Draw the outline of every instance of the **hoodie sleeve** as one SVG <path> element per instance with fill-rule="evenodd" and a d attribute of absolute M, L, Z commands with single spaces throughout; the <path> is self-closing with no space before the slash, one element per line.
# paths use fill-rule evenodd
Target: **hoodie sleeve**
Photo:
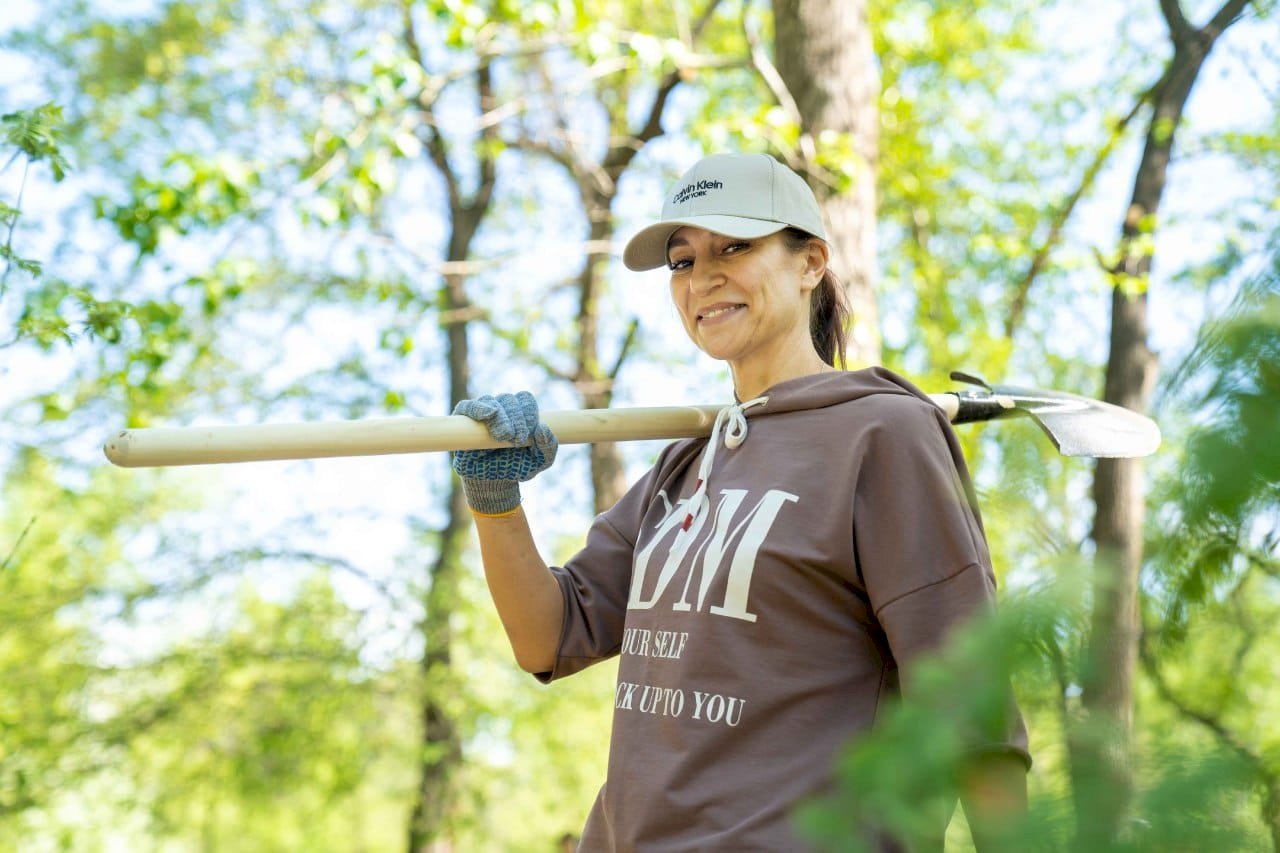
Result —
<path fill-rule="evenodd" d="M 901 674 L 903 690 L 909 696 L 912 691 L 912 665 L 915 660 L 939 649 L 957 627 L 995 607 L 996 587 L 990 556 L 968 472 L 957 440 L 941 411 L 928 402 L 899 397 L 881 401 L 869 430 L 854 499 L 854 544 L 859 576 Z M 994 746 L 1026 755 L 1026 733 L 1015 710 L 1006 743 Z"/>
<path fill-rule="evenodd" d="M 565 606 L 565 615 L 554 667 L 551 672 L 537 675 L 540 680 L 547 682 L 570 675 L 617 654 L 622 642 L 635 540 L 617 528 L 606 513 L 597 517 L 590 530 L 584 548 L 562 567 L 551 567 L 560 586 Z"/>
<path fill-rule="evenodd" d="M 613 507 L 595 518 L 583 548 L 561 567 L 552 567 L 552 571 L 560 585 L 565 605 L 565 616 L 553 671 L 535 676 L 546 683 L 570 675 L 617 654 L 622 643 L 632 576 L 633 561 L 643 519 L 661 486 L 695 455 L 700 445 L 688 442 L 677 442 L 664 448 L 654 467 L 635 483 Z"/>

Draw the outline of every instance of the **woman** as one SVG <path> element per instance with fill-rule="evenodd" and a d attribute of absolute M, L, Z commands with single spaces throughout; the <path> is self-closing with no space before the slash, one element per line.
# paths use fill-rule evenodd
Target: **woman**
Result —
<path fill-rule="evenodd" d="M 626 247 L 623 260 L 633 271 L 669 267 L 671 295 L 689 336 L 702 351 L 730 365 L 737 403 L 721 411 L 710 439 L 675 441 L 619 503 L 596 519 L 583 550 L 563 567 L 549 568 L 541 561 L 521 509 L 518 484 L 552 463 L 557 445 L 528 393 L 463 402 L 456 411 L 486 422 L 494 436 L 532 447 L 458 453 L 453 461 L 474 512 L 488 585 L 520 666 L 547 682 L 620 654 L 608 776 L 582 834 L 582 850 L 795 850 L 801 846 L 788 821 L 791 808 L 826 784 L 841 744 L 870 727 L 919 656 L 938 647 L 953 627 L 994 601 L 994 576 L 963 459 L 943 413 L 916 388 L 883 368 L 842 372 L 845 312 L 838 282 L 827 269 L 828 251 L 818 205 L 803 179 L 766 155 L 713 155 L 698 162 L 672 189 L 659 222 L 639 232 Z M 1018 721 L 1000 742 L 980 744 L 967 809 L 980 841 L 1001 811 L 1017 811 L 1025 801 L 1026 738 Z"/>

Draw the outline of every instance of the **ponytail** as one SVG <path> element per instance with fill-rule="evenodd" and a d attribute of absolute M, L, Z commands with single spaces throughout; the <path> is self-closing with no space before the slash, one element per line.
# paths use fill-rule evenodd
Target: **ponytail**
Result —
<path fill-rule="evenodd" d="M 847 365 L 845 356 L 847 329 L 850 313 L 843 286 L 836 274 L 827 268 L 811 296 L 810 311 L 810 332 L 814 347 L 823 361 L 831 366 L 843 368 Z M 796 252 L 805 250 L 810 241 L 818 238 L 798 228 L 786 228 L 783 232 L 789 249 Z"/>

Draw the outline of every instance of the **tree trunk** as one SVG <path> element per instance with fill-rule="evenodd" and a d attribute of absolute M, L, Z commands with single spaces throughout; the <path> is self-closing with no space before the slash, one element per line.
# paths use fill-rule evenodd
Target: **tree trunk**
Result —
<path fill-rule="evenodd" d="M 671 94 L 684 78 L 684 71 L 677 67 L 656 81 L 654 96 L 647 113 L 635 128 L 629 126 L 626 110 L 608 110 L 611 145 L 597 163 L 570 133 L 559 140 L 559 146 L 547 150 L 576 183 L 588 222 L 589 240 L 587 254 L 576 283 L 579 300 L 577 323 L 578 333 L 574 372 L 569 377 L 577 389 L 584 408 L 607 408 L 612 404 L 614 383 L 629 354 L 635 327 L 634 323 L 620 344 L 614 363 L 606 368 L 599 360 L 599 298 L 606 286 L 610 254 L 607 248 L 614 237 L 613 205 L 620 180 L 637 155 L 649 141 L 663 134 L 662 119 Z M 622 457 L 615 443 L 599 443 L 589 446 L 593 505 L 597 515 L 612 506 L 625 492 L 627 485 Z M 689 35 L 691 47 L 697 44 L 721 0 L 707 0 Z M 557 126 L 570 127 L 567 117 L 559 117 Z"/>
<path fill-rule="evenodd" d="M 463 760 L 461 740 L 456 724 L 447 709 L 450 689 L 453 642 L 452 617 L 459 603 L 458 587 L 464 568 L 462 558 L 470 523 L 469 511 L 459 482 L 454 478 L 449 487 L 446 523 L 439 533 L 436 558 L 429 571 L 422 628 L 424 647 L 421 668 L 423 683 L 421 716 L 422 738 L 418 792 L 410 824 L 408 847 L 409 853 L 425 853 L 439 840 L 452 804 L 452 776 Z M 467 320 L 450 321 L 444 329 L 450 381 L 449 412 L 457 402 L 470 396 Z M 448 276 L 442 291 L 442 308 L 453 313 L 468 305 L 462 276 Z"/>
<path fill-rule="evenodd" d="M 609 253 L 600 248 L 608 245 L 613 235 L 610 207 L 614 193 L 586 190 L 583 195 L 589 221 L 590 246 L 578 282 L 579 303 L 577 372 L 574 378 L 584 408 L 609 408 L 613 398 L 613 384 L 618 368 L 607 371 L 602 367 L 599 357 L 599 311 L 598 298 L 605 285 Z M 592 443 L 589 448 L 593 503 L 593 510 L 597 515 L 610 508 L 623 494 L 627 487 L 624 466 L 616 443 Z"/>
<path fill-rule="evenodd" d="M 460 601 L 459 586 L 466 569 L 462 560 L 472 519 L 459 481 L 451 478 L 444 525 L 439 532 L 435 560 L 429 569 L 421 630 L 423 641 L 422 674 L 421 745 L 418 758 L 419 784 L 407 834 L 408 853 L 451 849 L 447 839 L 447 821 L 456 796 L 452 778 L 464 759 L 461 737 L 449 707 L 451 684 L 457 679 L 451 668 L 454 645 L 453 618 Z M 496 128 L 486 126 L 475 148 L 476 168 L 473 191 L 466 193 L 448 155 L 448 146 L 437 130 L 433 117 L 424 114 L 425 151 L 444 182 L 447 194 L 450 227 L 444 261 L 460 263 L 470 259 L 470 248 L 493 199 L 496 183 Z M 448 411 L 471 395 L 468 325 L 472 317 L 466 274 L 453 273 L 444 275 L 439 296 L 449 383 Z M 482 62 L 475 75 L 478 106 L 482 114 L 495 107 L 491 66 Z M 412 56 L 426 68 L 413 28 L 409 4 L 404 5 L 405 40 Z"/>
<path fill-rule="evenodd" d="M 1084 718 L 1074 730 L 1071 748 L 1073 786 L 1077 805 L 1077 839 L 1081 849 L 1099 849 L 1121 836 L 1132 796 L 1131 746 L 1132 686 L 1139 632 L 1138 581 L 1143 549 L 1142 536 L 1145 511 L 1141 462 L 1136 459 L 1102 459 L 1097 464 L 1093 488 L 1095 511 L 1093 535 L 1097 548 L 1093 609 L 1083 679 Z M 1175 49 L 1160 83 L 1151 91 L 1152 113 L 1120 240 L 1120 260 L 1112 271 L 1113 285 L 1110 342 L 1104 400 L 1140 412 L 1146 411 L 1156 376 L 1156 359 L 1148 346 L 1148 282 L 1152 261 L 1152 238 L 1182 111 L 1204 62 L 1220 33 L 1238 17 L 1248 0 L 1228 0 L 1206 27 L 1197 30 L 1186 22 L 1176 0 L 1160 0 Z"/>
<path fill-rule="evenodd" d="M 822 131 L 834 131 L 847 136 L 860 163 L 850 187 L 843 193 L 815 178 L 822 170 L 810 168 L 810 177 L 828 224 L 833 268 L 844 280 L 853 316 L 847 356 L 853 366 L 879 363 L 881 346 L 876 299 L 875 183 L 878 152 L 878 105 L 879 85 L 865 0 L 774 0 L 775 62 L 780 77 L 795 102 L 800 118 L 802 134 L 817 140 Z"/>

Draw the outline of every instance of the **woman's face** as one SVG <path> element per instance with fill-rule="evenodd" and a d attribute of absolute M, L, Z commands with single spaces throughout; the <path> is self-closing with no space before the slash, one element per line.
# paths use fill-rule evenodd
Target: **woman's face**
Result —
<path fill-rule="evenodd" d="M 781 232 L 757 239 L 732 238 L 687 225 L 674 233 L 667 245 L 672 297 L 690 337 L 698 347 L 711 356 L 741 367 L 751 361 L 779 357 L 793 346 L 812 347 L 809 329 L 809 296 L 818 283 L 825 268 L 825 254 L 818 250 L 791 252 Z"/>

